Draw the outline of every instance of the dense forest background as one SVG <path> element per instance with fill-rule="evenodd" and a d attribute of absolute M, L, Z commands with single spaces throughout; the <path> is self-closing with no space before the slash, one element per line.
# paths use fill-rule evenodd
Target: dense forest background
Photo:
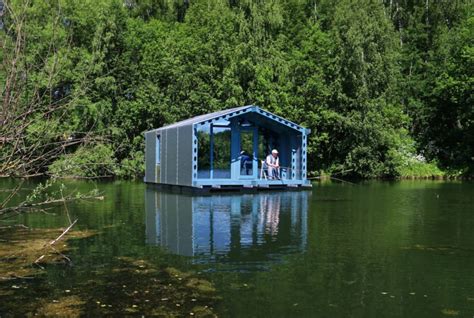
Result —
<path fill-rule="evenodd" d="M 0 0 L 1 69 L 2 108 L 0 116 L 0 176 L 29 176 L 43 174 L 83 177 L 112 176 L 131 177 L 143 174 L 143 131 L 200 114 L 248 104 L 255 104 L 312 129 L 309 144 L 309 168 L 312 172 L 365 178 L 446 175 L 472 175 L 474 170 L 474 18 L 472 1 L 440 0 L 144 0 Z"/>

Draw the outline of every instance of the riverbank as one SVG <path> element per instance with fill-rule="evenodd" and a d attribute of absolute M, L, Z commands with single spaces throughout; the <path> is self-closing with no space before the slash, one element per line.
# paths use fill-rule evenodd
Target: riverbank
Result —
<path fill-rule="evenodd" d="M 417 163 L 406 164 L 397 169 L 397 173 L 393 174 L 375 177 L 374 178 L 362 179 L 359 177 L 350 176 L 350 171 L 346 171 L 342 174 L 338 172 L 322 171 L 313 171 L 308 173 L 309 178 L 316 178 L 321 180 L 336 179 L 361 180 L 474 180 L 474 175 L 467 169 L 441 169 L 436 164 L 432 163 L 417 162 Z"/>

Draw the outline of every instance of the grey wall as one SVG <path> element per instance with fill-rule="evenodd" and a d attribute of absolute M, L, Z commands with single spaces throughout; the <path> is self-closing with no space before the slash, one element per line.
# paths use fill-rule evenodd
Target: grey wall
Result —
<path fill-rule="evenodd" d="M 153 132 L 146 132 L 145 135 L 145 182 L 153 182 L 153 183 L 157 182 L 156 177 L 155 171 L 156 167 L 156 132 L 152 131 Z"/>
<path fill-rule="evenodd" d="M 177 153 L 178 149 L 177 136 L 178 132 L 178 128 L 172 128 L 163 130 L 163 141 L 164 146 L 162 160 L 166 164 L 163 168 L 162 174 L 161 183 L 170 184 L 178 184 L 176 179 L 177 171 L 177 160 L 178 156 Z"/>
<path fill-rule="evenodd" d="M 192 166 L 192 131 L 193 133 L 192 125 L 189 125 L 161 130 L 161 178 L 156 182 L 167 184 L 192 186 L 192 175 L 193 171 Z"/>
<path fill-rule="evenodd" d="M 179 169 L 177 169 L 178 173 L 178 184 L 183 185 L 192 186 L 192 182 L 193 168 L 192 166 L 193 162 L 193 155 L 192 151 L 193 147 L 193 125 L 185 126 L 179 128 L 179 136 L 178 140 L 179 144 L 179 157 L 178 159 Z"/>
<path fill-rule="evenodd" d="M 167 175 L 167 167 L 168 165 L 166 160 L 167 146 L 167 130 L 162 130 L 164 131 L 161 131 L 161 147 L 160 154 L 161 152 L 161 157 L 160 166 L 161 164 L 160 180 L 156 181 L 159 183 L 165 183 L 165 182 Z"/>

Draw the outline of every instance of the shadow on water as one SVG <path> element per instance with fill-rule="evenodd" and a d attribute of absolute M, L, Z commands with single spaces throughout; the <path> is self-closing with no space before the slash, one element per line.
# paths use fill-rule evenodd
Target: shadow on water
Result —
<path fill-rule="evenodd" d="M 229 268 L 241 271 L 245 270 L 264 269 L 268 265 L 282 260 L 288 254 L 305 252 L 307 242 L 307 232 L 308 202 L 311 192 L 272 192 L 240 195 L 224 194 L 209 196 L 195 196 L 160 192 L 148 187 L 146 193 L 146 240 L 148 244 L 159 245 L 176 254 L 193 257 L 193 262 L 198 264 L 223 263 L 237 266 Z"/>

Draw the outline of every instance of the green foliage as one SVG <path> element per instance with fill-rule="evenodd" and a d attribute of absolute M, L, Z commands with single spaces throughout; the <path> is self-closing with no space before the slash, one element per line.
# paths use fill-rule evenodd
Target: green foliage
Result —
<path fill-rule="evenodd" d="M 416 154 L 416 149 L 415 144 L 408 139 L 400 143 L 398 148 L 389 150 L 387 154 L 388 160 L 390 163 L 390 171 L 389 175 L 396 177 L 407 178 L 437 178 L 445 176 L 445 172 L 439 169 L 438 164 L 434 162 L 427 162 L 425 157 Z"/>
<path fill-rule="evenodd" d="M 122 178 L 134 178 L 141 177 L 145 174 L 144 151 L 138 151 L 131 154 L 130 158 L 126 158 L 121 161 L 119 166 L 115 171 L 115 175 Z"/>
<path fill-rule="evenodd" d="M 398 168 L 398 176 L 404 178 L 408 178 L 412 177 L 419 178 L 440 178 L 446 175 L 443 171 L 439 169 L 437 165 L 433 163 L 420 162 L 412 161 L 408 161 Z"/>
<path fill-rule="evenodd" d="M 442 30 L 436 44 L 437 50 L 433 54 L 433 60 L 431 64 L 432 87 L 427 97 L 427 106 L 423 112 L 426 125 L 423 142 L 430 146 L 427 151 L 429 156 L 440 160 L 445 167 L 456 168 L 467 166 L 474 172 L 474 92 L 474 17 L 471 17 L 455 28 L 451 29 L 446 28 Z"/>
<path fill-rule="evenodd" d="M 90 178 L 105 177 L 114 175 L 116 167 L 116 160 L 114 157 L 114 153 L 111 147 L 103 144 L 99 144 L 95 145 L 90 145 L 82 146 L 72 153 L 63 155 L 49 166 L 49 174 L 50 174 L 56 177 Z"/>
<path fill-rule="evenodd" d="M 464 170 L 466 174 L 472 174 L 474 162 L 474 134 L 472 122 L 474 115 L 472 86 L 473 88 L 473 60 L 472 56 L 474 36 L 473 7 L 471 1 L 425 1 L 400 8 L 397 2 L 398 13 L 394 14 L 395 25 L 398 30 L 402 53 L 400 60 L 404 80 L 399 82 L 400 92 L 405 109 L 411 120 L 411 134 L 417 142 L 417 150 L 429 160 L 436 160 L 444 170 Z"/>
<path fill-rule="evenodd" d="M 26 28 L 28 36 L 23 64 L 33 66 L 27 88 L 39 87 L 48 92 L 35 101 L 45 107 L 36 113 L 27 130 L 26 144 L 54 144 L 61 140 L 84 138 L 81 146 L 74 144 L 48 168 L 51 174 L 93 177 L 108 175 L 127 177 L 143 174 L 143 131 L 204 113 L 247 104 L 256 104 L 312 129 L 308 144 L 309 169 L 363 178 L 408 176 L 414 173 L 426 174 L 425 168 L 438 175 L 434 165 L 410 161 L 420 155 L 430 162 L 436 162 L 445 169 L 456 169 L 472 173 L 474 161 L 473 100 L 474 23 L 470 1 L 428 1 L 413 3 L 404 1 L 340 0 L 209 1 L 205 0 L 188 1 L 90 1 L 57 0 L 48 2 L 34 2 L 28 7 Z M 53 101 L 65 111 L 48 113 L 47 106 L 57 90 L 63 98 Z M 24 0 L 14 0 L 11 7 L 21 10 Z M 5 41 L 6 56 L 13 54 L 11 42 Z M 6 15 L 7 39 L 13 39 Z M 47 167 L 52 159 L 41 161 Z M 51 39 L 55 46 L 51 55 Z M 5 153 L 12 149 L 4 146 Z"/>
<path fill-rule="evenodd" d="M 51 179 L 47 179 L 44 183 L 40 183 L 27 195 L 23 204 L 24 205 L 28 205 L 36 202 L 43 201 L 47 201 L 51 200 L 51 197 L 55 197 L 56 193 L 50 194 L 51 188 L 54 184 L 54 181 Z M 64 187 L 65 186 L 61 183 L 60 187 L 61 191 Z"/>

